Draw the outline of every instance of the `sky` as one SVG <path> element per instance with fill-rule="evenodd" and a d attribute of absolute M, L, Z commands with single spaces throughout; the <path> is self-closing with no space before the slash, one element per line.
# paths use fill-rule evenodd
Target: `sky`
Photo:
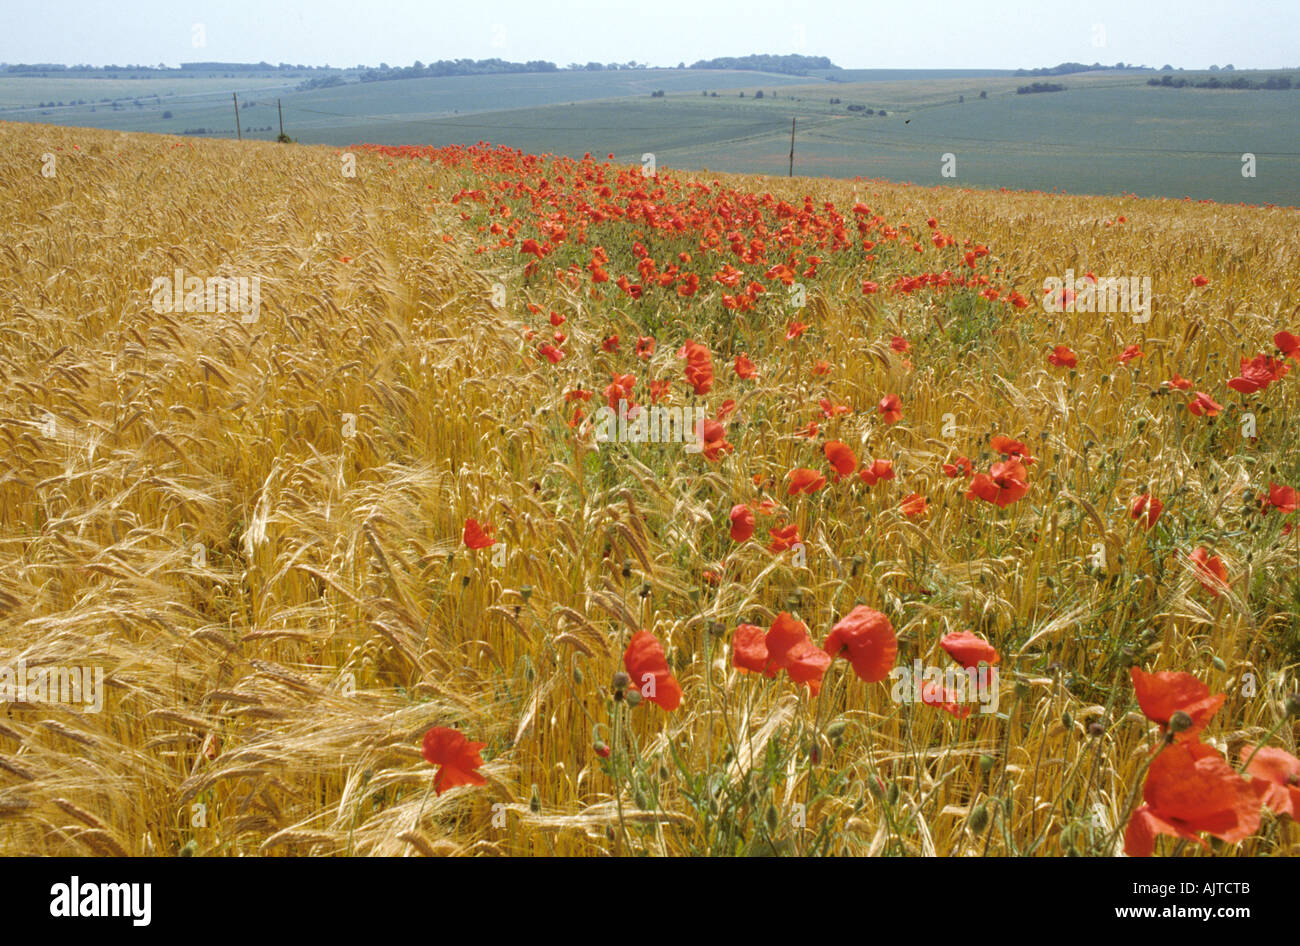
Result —
<path fill-rule="evenodd" d="M 1011 0 L 823 0 L 727 0 L 476 0 L 226 0 L 204 4 L 177 0 L 44 0 L 38 4 L 6 0 L 0 6 L 0 62 L 175 65 L 185 61 L 281 62 L 339 66 L 426 63 L 440 59 L 549 60 L 563 66 L 571 62 L 635 62 L 665 67 L 706 58 L 764 53 L 820 55 L 845 68 L 1030 68 L 1070 61 L 1181 66 L 1192 70 L 1231 63 L 1238 69 L 1300 67 L 1300 2 L 1296 0 Z"/>

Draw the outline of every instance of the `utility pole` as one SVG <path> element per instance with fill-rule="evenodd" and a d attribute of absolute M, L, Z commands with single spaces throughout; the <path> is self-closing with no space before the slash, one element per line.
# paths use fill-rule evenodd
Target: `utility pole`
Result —
<path fill-rule="evenodd" d="M 794 148 L 795 142 L 795 131 L 796 119 L 792 116 L 791 137 L 791 144 L 789 160 L 789 172 L 788 176 L 792 177 L 793 173 Z"/>
<path fill-rule="evenodd" d="M 239 140 L 242 141 L 242 128 L 240 124 L 238 109 L 237 93 L 232 92 L 232 97 L 234 101 L 234 105 L 236 124 L 237 135 Z"/>
<path fill-rule="evenodd" d="M 277 100 L 277 111 L 279 115 L 279 119 L 280 135 L 282 139 L 284 136 L 282 111 L 279 97 Z"/>

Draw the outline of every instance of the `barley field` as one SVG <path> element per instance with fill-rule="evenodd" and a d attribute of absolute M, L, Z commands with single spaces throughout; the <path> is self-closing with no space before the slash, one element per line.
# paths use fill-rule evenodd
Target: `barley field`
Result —
<path fill-rule="evenodd" d="M 1300 636 L 1296 359 L 1300 349 L 1300 218 L 1295 209 L 688 172 L 477 147 L 295 146 L 0 123 L 0 753 L 0 854 L 176 856 L 817 855 L 893 856 L 1299 855 L 1296 674 Z M 644 417 L 685 417 L 683 437 L 645 436 Z M 225 280 L 249 286 L 256 305 L 224 305 Z"/>

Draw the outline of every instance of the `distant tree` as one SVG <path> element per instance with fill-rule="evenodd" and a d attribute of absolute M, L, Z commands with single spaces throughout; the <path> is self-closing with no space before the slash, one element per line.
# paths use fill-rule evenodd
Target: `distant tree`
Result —
<path fill-rule="evenodd" d="M 1172 64 L 1166 64 L 1161 67 L 1160 71 L 1164 72 L 1173 70 Z"/>
<path fill-rule="evenodd" d="M 979 95 L 980 100 L 981 99 L 987 99 L 988 95 L 987 96 L 987 91 L 981 91 Z"/>
<path fill-rule="evenodd" d="M 676 68 L 680 70 L 684 70 L 686 67 L 684 61 L 679 61 L 679 62 Z"/>
<path fill-rule="evenodd" d="M 1234 71 L 1234 66 L 1230 63 L 1224 66 L 1223 69 L 1225 71 Z"/>
<path fill-rule="evenodd" d="M 959 95 L 959 99 L 958 100 L 959 104 L 964 102 L 964 95 Z"/>
<path fill-rule="evenodd" d="M 764 93 L 761 89 L 755 92 L 754 99 L 761 99 L 764 97 Z"/>
<path fill-rule="evenodd" d="M 162 118 L 165 120 L 169 120 L 173 118 L 173 113 L 169 110 L 165 110 L 162 114 Z"/>
<path fill-rule="evenodd" d="M 1220 66 L 1213 64 L 1209 68 L 1209 72 L 1218 72 Z"/>

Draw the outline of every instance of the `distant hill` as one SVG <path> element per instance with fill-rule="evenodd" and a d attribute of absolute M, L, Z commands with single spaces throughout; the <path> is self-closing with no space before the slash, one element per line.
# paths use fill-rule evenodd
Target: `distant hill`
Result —
<path fill-rule="evenodd" d="M 825 56 L 807 56 L 795 54 L 783 55 L 756 54 L 742 57 L 723 57 L 698 61 L 690 65 L 692 69 L 743 70 L 796 75 L 805 75 L 814 70 L 839 69 Z"/>

